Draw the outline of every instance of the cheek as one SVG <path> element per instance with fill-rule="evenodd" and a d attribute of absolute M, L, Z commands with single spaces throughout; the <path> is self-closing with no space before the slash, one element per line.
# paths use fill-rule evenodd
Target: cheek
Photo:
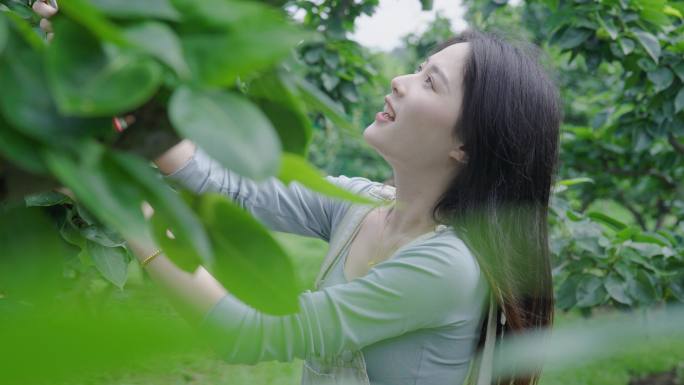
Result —
<path fill-rule="evenodd" d="M 455 118 L 452 106 L 448 106 L 433 99 L 427 99 L 427 98 L 420 103 L 416 103 L 412 109 L 410 122 L 418 128 L 431 130 L 442 130 L 446 127 L 452 126 Z"/>
<path fill-rule="evenodd" d="M 436 154 L 450 149 L 452 133 L 456 118 L 456 111 L 454 111 L 452 106 L 433 105 L 425 107 L 424 112 L 421 116 L 419 121 L 415 121 L 412 130 L 413 140 L 418 143 L 417 147 L 421 147 L 423 151 L 429 149 Z"/>

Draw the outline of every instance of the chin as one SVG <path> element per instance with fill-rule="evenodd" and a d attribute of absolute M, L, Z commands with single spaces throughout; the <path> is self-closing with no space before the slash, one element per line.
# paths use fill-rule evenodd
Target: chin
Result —
<path fill-rule="evenodd" d="M 364 130 L 363 135 L 364 141 L 371 147 L 379 154 L 384 158 L 384 152 L 383 150 L 386 146 L 386 138 L 383 138 L 379 132 L 378 128 L 375 124 L 371 124 Z"/>
<path fill-rule="evenodd" d="M 371 146 L 377 149 L 377 142 L 380 140 L 379 135 L 378 128 L 375 122 L 374 122 L 367 126 L 366 128 L 363 132 L 363 137 L 366 143 L 367 143 Z"/>

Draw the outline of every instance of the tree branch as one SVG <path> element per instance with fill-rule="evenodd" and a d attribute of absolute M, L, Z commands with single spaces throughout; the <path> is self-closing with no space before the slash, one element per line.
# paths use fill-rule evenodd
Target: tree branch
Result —
<path fill-rule="evenodd" d="M 167 116 L 165 107 L 153 98 L 131 114 L 135 122 L 121 133 L 111 147 L 115 149 L 135 154 L 151 161 L 157 158 L 166 151 L 182 140 L 172 128 Z M 4 159 L 0 158 L 0 197 L 0 203 L 21 201 L 25 196 L 50 190 L 62 186 L 61 182 L 52 176 L 33 174 L 11 163 Z"/>
<path fill-rule="evenodd" d="M 617 197 L 617 201 L 630 211 L 639 225 L 644 231 L 648 231 L 645 221 L 641 213 L 635 209 L 632 204 L 628 202 L 622 191 L 618 191 Z"/>
<path fill-rule="evenodd" d="M 51 176 L 34 174 L 18 167 L 5 159 L 0 159 L 2 166 L 0 177 L 0 204 L 10 204 L 17 203 L 23 200 L 25 196 L 44 191 L 47 191 L 60 186 L 60 182 Z"/>
<path fill-rule="evenodd" d="M 658 214 L 657 215 L 654 231 L 656 231 L 660 229 L 667 213 L 669 213 L 669 209 L 662 198 L 658 198 L 657 203 Z"/>
<path fill-rule="evenodd" d="M 676 138 L 672 132 L 668 132 L 668 142 L 670 143 L 674 150 L 680 154 L 684 154 L 684 144 L 683 144 Z"/>

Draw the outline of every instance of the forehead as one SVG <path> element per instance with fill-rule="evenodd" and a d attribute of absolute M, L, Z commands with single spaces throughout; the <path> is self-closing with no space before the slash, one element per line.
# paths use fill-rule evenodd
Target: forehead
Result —
<path fill-rule="evenodd" d="M 469 47 L 469 42 L 462 42 L 450 45 L 437 52 L 431 56 L 430 60 L 438 60 L 445 63 L 464 62 L 467 56 Z"/>
<path fill-rule="evenodd" d="M 465 42 L 450 45 L 434 54 L 425 60 L 432 64 L 439 66 L 447 75 L 450 83 L 457 81 L 459 81 L 462 76 L 462 71 L 469 52 L 469 43 Z"/>

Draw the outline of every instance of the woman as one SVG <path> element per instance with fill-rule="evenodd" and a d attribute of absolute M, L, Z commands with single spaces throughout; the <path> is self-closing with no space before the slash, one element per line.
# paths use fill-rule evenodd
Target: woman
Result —
<path fill-rule="evenodd" d="M 316 237 L 332 242 L 315 290 L 300 294 L 300 313 L 280 318 L 259 313 L 232 297 L 203 270 L 194 277 L 175 268 L 162 254 L 146 266 L 152 275 L 185 302 L 195 306 L 197 315 L 206 315 L 202 322 L 226 362 L 255 363 L 259 361 L 305 359 L 302 383 L 440 384 L 473 382 L 490 383 L 486 373 L 469 372 L 474 355 L 483 345 L 487 328 L 498 335 L 547 327 L 553 322 L 553 298 L 547 236 L 547 215 L 549 196 L 558 157 L 558 129 L 561 117 L 557 90 L 526 46 L 515 47 L 495 36 L 467 31 L 439 46 L 415 73 L 393 78 L 385 109 L 364 132 L 365 139 L 392 165 L 395 188 L 359 177 L 329 176 L 325 179 L 350 190 L 388 200 L 391 204 L 370 208 L 322 196 L 294 183 L 286 186 L 276 178 L 257 184 L 221 167 L 193 144 L 185 141 L 155 161 L 167 180 L 197 192 L 215 191 L 225 193 L 272 229 Z M 501 383 L 530 384 L 538 381 L 539 372 L 510 379 L 495 379 Z M 135 252 L 142 259 L 152 253 L 153 245 L 138 245 Z M 490 293 L 500 308 L 487 323 Z"/>
<path fill-rule="evenodd" d="M 377 206 L 356 205 L 315 193 L 295 182 L 287 186 L 274 177 L 258 184 L 224 168 L 192 143 L 185 140 L 155 160 L 166 180 L 198 193 L 210 191 L 225 193 L 271 229 L 324 239 L 331 243 L 314 290 L 299 294 L 300 312 L 286 316 L 273 316 L 257 312 L 232 296 L 201 266 L 193 275 L 180 270 L 155 249 L 153 242 L 128 244 L 156 282 L 166 289 L 171 299 L 189 319 L 201 320 L 201 328 L 227 362 L 252 364 L 262 361 L 304 359 L 302 384 L 490 384 L 488 362 L 472 362 L 479 348 L 508 331 L 518 332 L 550 326 L 553 315 L 553 298 L 547 236 L 547 214 L 550 191 L 558 157 L 558 129 L 561 117 L 557 90 L 528 47 L 515 47 L 496 36 L 469 30 L 437 47 L 416 72 L 393 78 L 385 109 L 364 132 L 365 139 L 393 168 L 394 188 L 361 177 L 329 176 L 325 179 L 351 191 L 384 200 L 390 204 Z M 493 379 L 497 383 L 533 384 L 538 380 L 539 372 L 510 379 Z"/>

